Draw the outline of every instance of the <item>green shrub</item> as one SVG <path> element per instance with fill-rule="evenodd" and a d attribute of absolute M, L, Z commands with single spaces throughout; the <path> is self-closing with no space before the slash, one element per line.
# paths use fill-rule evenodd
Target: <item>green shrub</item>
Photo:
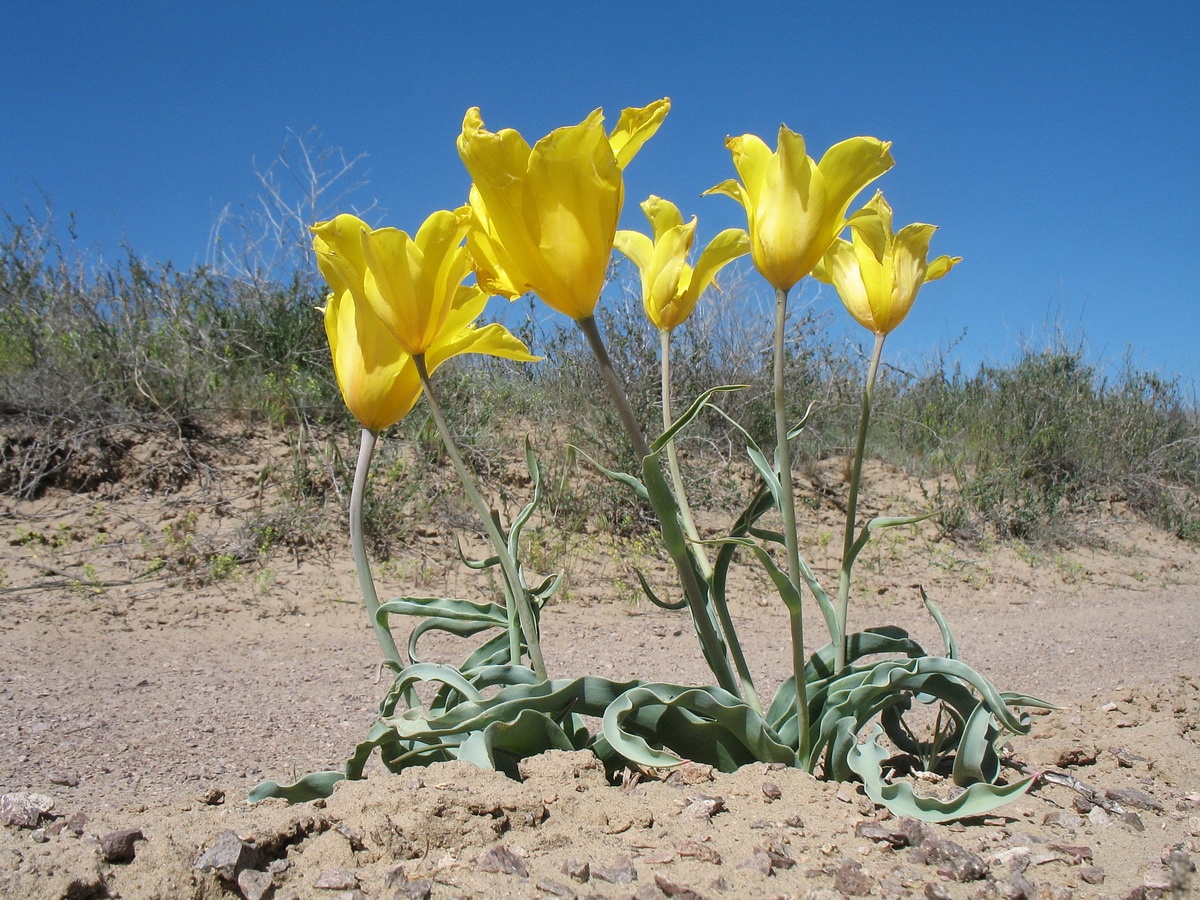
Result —
<path fill-rule="evenodd" d="M 175 436 L 182 468 L 193 463 L 185 445 L 232 421 L 260 423 L 308 438 L 354 431 L 334 380 L 320 314 L 325 289 L 313 272 L 295 272 L 280 280 L 249 272 L 148 264 L 129 248 L 113 263 L 80 250 L 68 219 L 63 240 L 53 218 L 4 214 L 0 238 L 0 491 L 31 497 L 53 484 L 79 490 L 122 477 L 123 427 Z M 972 373 L 937 358 L 916 374 L 885 368 L 877 387 L 872 442 L 876 455 L 926 476 L 952 475 L 935 496 L 944 529 L 957 538 L 1005 537 L 1034 542 L 1075 542 L 1068 513 L 1115 502 L 1189 540 L 1200 537 L 1200 417 L 1186 384 L 1145 372 L 1128 361 L 1113 370 L 1088 362 L 1082 346 L 1055 338 L 1006 366 L 987 365 Z M 574 324 L 524 300 L 506 314 L 508 323 L 544 360 L 533 365 L 464 356 L 439 372 L 443 405 L 470 461 L 489 480 L 495 464 L 527 432 L 557 477 L 559 514 L 578 520 L 597 510 L 617 529 L 638 533 L 649 518 L 608 482 L 591 479 L 567 455 L 570 444 L 602 463 L 629 471 L 636 466 L 613 418 L 584 338 Z M 759 441 L 773 433 L 769 368 L 771 315 L 733 266 L 720 294 L 712 294 L 673 338 L 676 409 L 713 384 L 745 384 L 746 389 L 722 396 L 721 405 Z M 811 402 L 815 411 L 796 445 L 798 464 L 849 453 L 858 423 L 862 361 L 810 304 L 796 304 L 786 341 L 795 420 Z M 661 426 L 657 333 L 644 320 L 630 273 L 615 265 L 613 285 L 597 313 L 601 328 L 645 431 L 655 435 Z M 405 455 L 404 481 L 375 498 L 367 521 L 381 552 L 418 495 L 431 499 L 441 514 L 454 517 L 454 504 L 431 486 L 443 459 L 428 416 L 420 406 L 389 437 L 417 452 Z M 694 460 L 730 460 L 735 441 L 728 420 L 708 410 L 681 441 L 681 454 Z M 330 502 L 347 496 L 349 467 L 343 459 L 320 473 L 301 461 L 290 474 L 295 502 Z M 712 463 L 685 467 L 700 498 L 715 491 Z"/>

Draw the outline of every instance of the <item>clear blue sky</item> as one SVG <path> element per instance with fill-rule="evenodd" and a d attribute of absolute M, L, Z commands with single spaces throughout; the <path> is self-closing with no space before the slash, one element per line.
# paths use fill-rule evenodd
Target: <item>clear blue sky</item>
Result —
<path fill-rule="evenodd" d="M 940 225 L 932 251 L 964 256 L 963 264 L 924 291 L 908 321 L 888 340 L 894 359 L 920 358 L 966 334 L 950 355 L 966 364 L 1009 359 L 1022 340 L 1057 315 L 1072 333 L 1082 328 L 1096 360 L 1118 358 L 1130 345 L 1141 366 L 1194 379 L 1200 329 L 1200 203 L 1200 4 L 1185 2 L 804 3 L 622 2 L 409 3 L 400 0 L 153 2 L 6 1 L 0 37 L 5 86 L 0 96 L 0 204 L 11 213 L 47 194 L 60 214 L 75 210 L 80 238 L 115 255 L 122 237 L 146 258 L 187 266 L 204 260 L 211 225 L 220 209 L 255 197 L 254 161 L 269 163 L 290 129 L 320 128 L 327 143 L 368 156 L 363 168 L 390 224 L 411 231 L 430 211 L 463 203 L 469 182 L 453 147 L 465 109 L 478 105 L 489 128 L 516 127 L 531 141 L 602 106 L 613 123 L 620 109 L 669 95 L 673 112 L 628 170 L 625 227 L 646 228 L 636 203 L 655 192 L 700 218 L 701 240 L 745 220 L 734 201 L 699 193 L 733 174 L 724 135 L 755 132 L 771 143 L 781 121 L 805 136 L 814 155 L 847 136 L 866 134 L 892 141 L 896 167 L 878 182 L 896 211 L 897 225 L 919 220 Z"/>

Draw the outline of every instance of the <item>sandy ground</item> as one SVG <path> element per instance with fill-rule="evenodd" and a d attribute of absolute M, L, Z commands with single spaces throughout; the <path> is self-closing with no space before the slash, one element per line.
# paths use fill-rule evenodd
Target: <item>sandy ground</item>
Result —
<path fill-rule="evenodd" d="M 385 685 L 377 681 L 377 654 L 336 524 L 323 520 L 306 542 L 258 556 L 253 539 L 280 504 L 265 473 L 281 449 L 252 443 L 169 493 L 117 484 L 78 494 L 53 489 L 37 501 L 3 500 L 0 537 L 0 795 L 0 896 L 16 898 L 697 897 L 1167 897 L 1188 895 L 1200 844 L 1200 578 L 1195 549 L 1130 518 L 1119 504 L 1083 527 L 1095 544 L 1084 549 L 970 548 L 940 539 L 929 525 L 893 533 L 863 555 L 851 625 L 899 624 L 934 649 L 938 632 L 917 598 L 918 583 L 934 597 L 958 635 L 961 656 L 1003 689 L 1038 694 L 1063 707 L 1036 720 L 1031 736 L 1014 741 L 1016 756 L 1031 767 L 1066 772 L 1099 792 L 1099 806 L 1069 787 L 1050 782 L 991 816 L 948 826 L 917 826 L 873 807 L 857 788 L 759 764 L 728 775 L 690 765 L 669 779 L 610 785 L 589 754 L 552 754 L 528 761 L 522 783 L 455 762 L 342 785 L 326 803 L 244 805 L 253 784 L 338 766 L 369 726 Z M 570 574 L 567 592 L 544 615 L 548 664 L 554 676 L 591 674 L 708 683 L 686 618 L 634 600 L 627 560 L 642 553 L 588 533 L 559 549 Z M 424 526 L 377 569 L 384 596 L 405 592 L 476 596 L 486 587 L 454 564 L 450 530 Z M 737 571 L 735 615 L 761 688 L 769 694 L 788 670 L 784 616 L 759 574 Z M 921 500 L 921 485 L 901 472 L 873 464 L 867 471 L 866 512 Z M 806 505 L 806 553 L 820 574 L 832 565 L 838 509 L 823 502 Z M 39 815 L 18 802 L 31 792 L 54 803 Z"/>

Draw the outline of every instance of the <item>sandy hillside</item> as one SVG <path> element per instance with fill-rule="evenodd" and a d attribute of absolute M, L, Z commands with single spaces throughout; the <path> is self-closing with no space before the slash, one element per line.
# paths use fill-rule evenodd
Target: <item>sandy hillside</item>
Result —
<path fill-rule="evenodd" d="M 1090 541 L 1072 550 L 961 546 L 939 537 L 931 524 L 892 533 L 863 555 L 851 625 L 898 624 L 937 649 L 937 629 L 919 604 L 916 585 L 924 585 L 956 631 L 962 657 L 1004 689 L 1037 694 L 1060 704 L 1012 747 L 1020 763 L 1070 774 L 1092 792 L 1049 781 L 993 816 L 948 826 L 922 826 L 872 807 L 857 788 L 759 764 L 725 775 L 692 764 L 665 780 L 638 776 L 614 787 L 590 755 L 554 753 L 528 761 L 521 783 L 456 762 L 342 785 L 324 804 L 241 803 L 254 783 L 337 766 L 369 727 L 384 686 L 336 517 L 326 512 L 261 553 L 266 526 L 282 524 L 277 486 L 286 448 L 244 435 L 172 469 L 153 445 L 109 482 L 50 491 L 37 500 L 0 500 L 0 795 L 0 896 L 16 898 L 769 897 L 1133 898 L 1187 896 L 1200 852 L 1200 581 L 1195 549 L 1132 519 L 1116 497 L 1109 512 L 1077 525 Z M 566 592 L 544 615 L 548 664 L 556 677 L 582 674 L 707 682 L 686 618 L 635 600 L 629 559 L 664 574 L 645 547 L 617 546 L 597 531 L 556 547 L 569 576 Z M 377 569 L 383 592 L 478 596 L 485 586 L 455 564 L 451 528 L 424 524 Z M 771 691 L 787 671 L 783 612 L 760 576 L 748 568 L 735 572 L 736 616 L 761 688 Z M 811 495 L 805 554 L 827 576 L 837 541 L 838 464 L 832 461 L 799 486 Z M 867 470 L 865 512 L 922 509 L 922 485 L 904 473 L 873 464 Z"/>

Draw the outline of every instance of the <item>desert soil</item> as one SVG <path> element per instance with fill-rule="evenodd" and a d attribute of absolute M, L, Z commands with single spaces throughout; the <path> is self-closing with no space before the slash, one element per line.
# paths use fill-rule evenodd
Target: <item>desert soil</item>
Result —
<path fill-rule="evenodd" d="M 369 727 L 385 686 L 334 509 L 319 515 L 305 539 L 260 555 L 255 544 L 283 507 L 274 473 L 287 466 L 287 448 L 255 436 L 227 436 L 225 444 L 170 478 L 152 477 L 161 446 L 134 447 L 143 465 L 83 491 L 54 488 L 35 500 L 0 499 L 0 862 L 0 896 L 12 898 L 708 897 L 1149 898 L 1188 895 L 1200 849 L 1200 576 L 1194 547 L 1135 520 L 1115 496 L 1104 514 L 1075 524 L 1087 540 L 1072 549 L 964 546 L 939 536 L 931 523 L 896 532 L 865 553 L 854 592 L 853 626 L 897 624 L 939 649 L 938 632 L 918 601 L 922 584 L 956 630 L 961 657 L 1002 688 L 1045 697 L 1062 707 L 1036 719 L 1031 735 L 1011 742 L 1015 758 L 1034 769 L 1067 773 L 1097 792 L 1090 796 L 1051 780 L 989 817 L 925 827 L 873 807 L 855 784 L 825 783 L 802 772 L 753 765 L 728 775 L 690 764 L 666 778 L 644 773 L 613 786 L 589 753 L 553 753 L 527 761 L 521 782 L 455 762 L 342 784 L 325 803 L 246 805 L 243 797 L 257 782 L 337 767 Z M 543 614 L 551 674 L 708 682 L 686 618 L 633 599 L 627 556 L 638 555 L 595 532 L 560 547 L 569 587 Z M 486 586 L 455 562 L 452 529 L 424 522 L 377 569 L 382 592 L 479 596 Z M 762 690 L 772 691 L 788 670 L 783 611 L 748 567 L 736 573 L 735 615 Z M 837 460 L 809 472 L 805 553 L 827 578 L 837 540 Z M 866 512 L 924 509 L 923 485 L 904 472 L 874 463 L 867 470 Z M 438 650 L 452 661 L 462 649 L 447 643 Z"/>

